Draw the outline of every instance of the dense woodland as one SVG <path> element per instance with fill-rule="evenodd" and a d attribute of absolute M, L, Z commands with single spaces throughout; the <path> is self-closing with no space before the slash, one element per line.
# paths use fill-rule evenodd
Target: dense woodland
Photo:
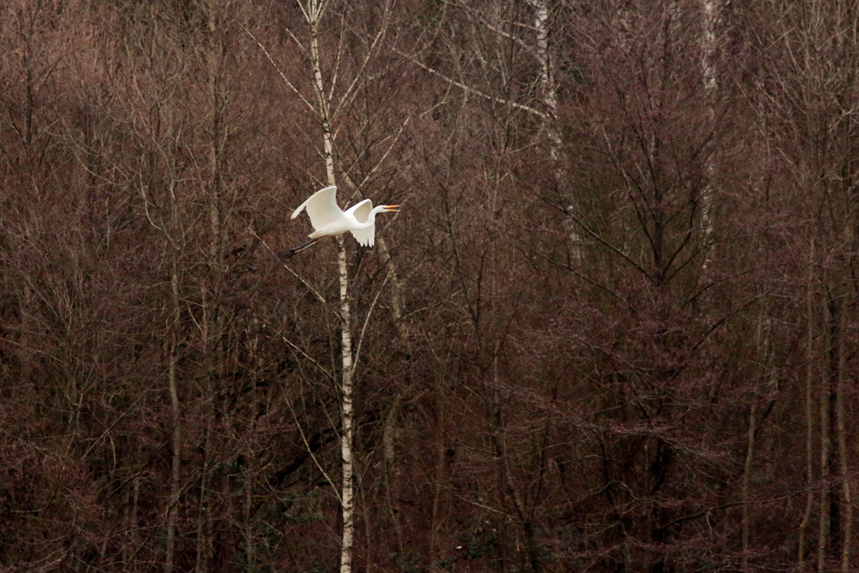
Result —
<path fill-rule="evenodd" d="M 355 572 L 530 572 L 855 571 L 859 566 L 855 507 L 859 478 L 859 298 L 859 1 L 835 0 L 2 0 L 0 21 L 0 571 L 328 572 L 342 570 L 343 304 L 351 345 Z M 306 241 L 308 218 L 288 219 L 294 208 L 334 177 L 342 206 L 364 199 L 403 206 L 400 214 L 379 217 L 374 249 L 331 238 L 285 261 L 279 254 Z M 338 249 L 346 255 L 348 294 L 340 301 Z"/>

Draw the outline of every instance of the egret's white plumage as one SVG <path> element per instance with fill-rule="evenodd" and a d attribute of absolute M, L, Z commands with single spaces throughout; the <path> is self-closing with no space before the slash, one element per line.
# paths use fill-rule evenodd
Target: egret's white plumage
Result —
<path fill-rule="evenodd" d="M 385 212 L 398 212 L 400 205 L 381 205 L 373 208 L 371 200 L 366 199 L 353 206 L 344 212 L 338 206 L 336 200 L 336 186 L 329 186 L 318 191 L 298 207 L 290 217 L 294 220 L 303 210 L 307 211 L 314 230 L 309 236 L 311 241 L 286 253 L 291 255 L 310 246 L 325 236 L 336 236 L 350 231 L 361 246 L 373 247 L 375 240 L 375 218 L 378 213 Z"/>

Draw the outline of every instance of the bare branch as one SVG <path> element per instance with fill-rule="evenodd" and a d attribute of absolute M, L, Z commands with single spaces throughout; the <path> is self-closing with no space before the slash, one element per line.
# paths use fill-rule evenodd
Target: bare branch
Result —
<path fill-rule="evenodd" d="M 286 76 L 280 69 L 264 45 L 243 25 L 241 25 L 242 29 L 254 40 L 266 56 L 271 64 L 281 77 L 286 84 L 301 100 L 310 110 L 315 112 L 315 108 L 305 97 L 300 91 Z"/>
<path fill-rule="evenodd" d="M 353 375 L 357 367 L 360 356 L 361 347 L 363 342 L 366 329 L 373 311 L 382 292 L 391 274 L 387 274 L 376 294 L 367 312 L 358 340 L 354 356 L 353 367 Z"/>
<path fill-rule="evenodd" d="M 249 224 L 248 229 L 255 238 L 260 241 L 267 250 L 276 258 L 281 262 L 282 266 L 292 274 L 296 278 L 312 293 L 324 304 L 328 303 L 323 296 L 311 286 L 292 269 L 285 263 L 281 259 L 271 248 L 263 238 L 258 235 Z"/>
<path fill-rule="evenodd" d="M 395 47 L 394 51 L 409 60 L 422 69 L 467 92 L 489 101 L 524 111 L 544 119 L 549 118 L 548 114 L 530 106 L 519 103 L 487 94 L 450 77 L 429 66 L 426 65 L 413 56 L 402 51 Z"/>

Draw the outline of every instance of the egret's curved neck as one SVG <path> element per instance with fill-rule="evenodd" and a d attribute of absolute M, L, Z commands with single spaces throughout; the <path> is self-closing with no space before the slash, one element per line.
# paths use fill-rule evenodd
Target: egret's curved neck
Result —
<path fill-rule="evenodd" d="M 361 228 L 366 228 L 374 225 L 376 215 L 385 211 L 385 206 L 380 206 L 372 209 L 368 216 L 367 221 L 361 225 Z"/>

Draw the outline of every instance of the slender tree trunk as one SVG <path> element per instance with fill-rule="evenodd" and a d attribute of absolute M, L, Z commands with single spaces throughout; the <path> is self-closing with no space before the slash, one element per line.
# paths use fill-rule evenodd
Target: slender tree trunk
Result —
<path fill-rule="evenodd" d="M 717 51 L 716 32 L 716 26 L 719 16 L 719 0 L 702 0 L 702 30 L 701 45 L 702 53 L 701 66 L 705 93 L 707 100 L 707 116 L 710 129 L 715 129 L 716 117 L 714 104 L 716 95 L 717 81 L 716 56 Z M 712 181 L 716 174 L 716 165 L 711 157 L 707 157 L 705 165 L 706 182 L 700 196 L 701 228 L 702 243 L 706 245 L 709 241 L 713 227 L 712 215 L 713 189 Z M 708 269 L 710 256 L 706 254 L 703 260 L 702 267 L 705 273 Z"/>
<path fill-rule="evenodd" d="M 830 293 L 828 323 L 828 343 L 829 363 L 824 392 L 828 394 L 827 405 L 829 418 L 827 443 L 829 448 L 828 469 L 829 480 L 834 480 L 841 477 L 837 411 L 839 399 L 841 369 L 844 359 L 842 355 L 844 348 L 842 339 L 844 335 L 842 329 L 845 306 L 839 287 L 834 293 Z M 826 481 L 829 513 L 828 542 L 830 559 L 834 559 L 843 549 L 843 502 L 841 493 L 835 486 L 835 481 Z"/>
<path fill-rule="evenodd" d="M 441 558 L 442 552 L 439 539 L 439 531 L 441 527 L 441 519 L 443 503 L 446 452 L 445 435 L 445 414 L 444 391 L 444 378 L 440 368 L 433 377 L 434 387 L 435 415 L 435 424 L 437 429 L 436 448 L 436 465 L 433 483 L 433 497 L 430 538 L 430 555 L 435 563 Z"/>
<path fill-rule="evenodd" d="M 207 159 L 208 164 L 207 201 L 209 224 L 209 271 L 207 284 L 201 286 L 202 311 L 201 334 L 205 369 L 204 384 L 205 424 L 202 429 L 204 449 L 201 471 L 196 535 L 197 539 L 195 572 L 200 573 L 207 570 L 212 554 L 212 516 L 209 495 L 216 477 L 211 475 L 213 439 L 215 419 L 214 388 L 222 358 L 222 326 L 223 316 L 218 307 L 222 292 L 223 264 L 223 222 L 221 198 L 220 157 L 222 144 L 225 137 L 222 121 L 221 103 L 218 88 L 218 76 L 221 57 L 216 35 L 217 25 L 216 8 L 213 2 L 208 4 L 206 65 L 207 69 L 208 120 L 209 124 Z"/>
<path fill-rule="evenodd" d="M 385 501 L 388 513 L 395 530 L 397 542 L 397 557 L 402 556 L 404 548 L 404 540 L 400 522 L 394 507 L 394 495 L 392 490 L 396 459 L 396 450 L 395 446 L 396 426 L 399 413 L 402 394 L 397 394 L 386 418 L 383 430 L 384 468 L 383 476 L 385 492 Z M 434 550 L 431 545 L 430 551 Z"/>
<path fill-rule="evenodd" d="M 390 252 L 383 237 L 375 237 L 383 263 L 387 266 L 391 287 L 391 313 L 393 321 L 402 345 L 411 353 L 410 341 L 407 328 L 403 318 L 406 304 L 405 297 L 405 289 L 402 281 L 396 272 L 395 264 L 390 255 Z"/>
<path fill-rule="evenodd" d="M 761 314 L 758 319 L 756 338 L 756 343 L 758 350 L 758 363 L 762 366 L 760 374 L 760 386 L 755 386 L 753 390 L 748 419 L 747 442 L 747 449 L 742 484 L 742 570 L 749 572 L 749 560 L 751 529 L 751 513 L 749 505 L 751 484 L 751 477 L 755 454 L 758 417 L 758 403 L 761 397 L 766 395 L 769 390 L 772 373 L 770 333 L 771 325 L 768 316 L 768 305 L 764 304 Z"/>
<path fill-rule="evenodd" d="M 256 486 L 258 471 L 258 463 L 254 456 L 249 455 L 242 471 L 244 480 L 243 485 L 245 495 L 243 511 L 244 528 L 244 546 L 246 557 L 246 572 L 250 573 L 258 571 L 254 549 L 256 541 L 255 524 L 253 509 L 254 503 L 254 491 Z M 265 359 L 259 354 L 260 336 L 255 318 L 250 320 L 251 328 L 247 328 L 246 335 L 249 340 L 248 345 L 249 356 L 248 362 L 254 366 L 251 372 L 251 385 L 249 411 L 255 413 L 259 411 L 260 403 L 258 384 L 259 371 L 264 369 Z M 255 432 L 255 423 L 252 419 L 249 423 L 248 430 L 251 435 Z"/>
<path fill-rule="evenodd" d="M 351 317 L 348 293 L 348 267 L 344 236 L 340 235 L 337 239 L 338 262 L 341 310 L 341 354 L 342 358 L 341 403 L 341 433 L 342 483 L 341 497 L 343 529 L 341 543 L 341 556 L 340 569 L 341 573 L 351 573 L 352 567 L 354 536 L 353 434 L 353 395 L 352 378 L 353 368 L 352 345 L 350 327 Z M 319 20 L 325 4 L 317 0 L 309 0 L 306 13 L 309 19 L 310 33 L 310 54 L 318 105 L 317 112 L 321 123 L 328 185 L 335 185 L 333 136 L 331 130 L 328 102 L 323 83 L 319 49 Z"/>
<path fill-rule="evenodd" d="M 542 562 L 540 558 L 540 549 L 534 535 L 535 525 L 534 521 L 527 510 L 526 504 L 519 488 L 515 482 L 510 462 L 510 454 L 507 447 L 506 431 L 501 405 L 500 387 L 498 375 L 498 361 L 497 352 L 493 362 L 493 382 L 491 410 L 491 417 L 492 427 L 491 432 L 502 490 L 510 500 L 516 516 L 521 524 L 530 567 L 536 573 L 542 572 Z M 506 562 L 504 553 L 500 557 Z"/>
<path fill-rule="evenodd" d="M 342 489 L 341 496 L 343 528 L 341 550 L 340 573 L 351 573 L 354 530 L 353 455 L 352 457 L 353 443 L 352 360 L 350 325 L 350 313 L 348 295 L 348 281 L 346 251 L 344 237 L 342 235 L 337 237 L 340 286 L 342 350 L 342 431 L 341 444 L 342 466 Z M 334 178 L 332 173 L 329 181 Z"/>
<path fill-rule="evenodd" d="M 397 486 L 395 479 L 397 474 L 396 469 L 396 443 L 397 427 L 402 401 L 405 391 L 401 391 L 396 394 L 385 423 L 383 440 L 384 444 L 384 472 L 385 492 L 387 509 L 396 534 L 398 555 L 402 555 L 404 550 L 404 537 L 399 515 L 394 506 L 394 491 Z M 412 354 L 408 332 L 403 317 L 405 309 L 405 300 L 404 287 L 396 272 L 395 264 L 391 257 L 390 252 L 383 237 L 377 237 L 376 242 L 382 260 L 388 269 L 388 277 L 391 287 L 390 310 L 403 349 L 410 355 Z M 433 516 L 430 533 L 430 554 L 435 563 L 435 528 L 437 509 L 438 482 L 436 482 L 433 500 Z"/>
<path fill-rule="evenodd" d="M 798 563 L 800 572 L 805 570 L 805 532 L 810 521 L 814 498 L 813 487 L 814 476 L 813 465 L 814 437 L 814 400 L 813 396 L 814 364 L 814 303 L 813 287 L 815 256 L 815 244 L 812 238 L 810 248 L 809 275 L 806 302 L 807 323 L 806 358 L 807 363 L 806 374 L 805 402 L 806 438 L 806 502 L 802 520 L 799 527 L 798 546 Z"/>
<path fill-rule="evenodd" d="M 830 518 L 830 487 L 829 483 L 830 475 L 830 403 L 829 396 L 830 392 L 829 373 L 824 370 L 824 376 L 821 382 L 819 406 L 820 430 L 819 428 L 820 445 L 821 486 L 820 491 L 820 512 L 818 532 L 818 559 L 817 568 L 819 573 L 824 573 L 826 569 L 826 562 L 828 543 L 831 523 Z M 831 320 L 828 304 L 824 300 L 824 324 L 829 325 Z M 833 342 L 829 326 L 826 329 L 827 335 L 825 346 L 828 352 Z"/>
<path fill-rule="evenodd" d="M 549 38 L 549 0 L 531 0 L 531 5 L 534 11 L 534 27 L 536 34 L 536 57 L 540 68 L 539 72 L 542 103 L 546 113 L 543 119 L 549 146 L 549 157 L 551 162 L 556 190 L 565 209 L 574 210 L 578 208 L 573 197 L 569 193 L 567 182 L 569 176 L 561 162 L 563 146 L 557 118 L 558 93 L 552 62 Z M 567 228 L 572 246 L 573 259 L 580 260 L 584 254 L 584 241 L 576 225 L 571 225 Z"/>
<path fill-rule="evenodd" d="M 755 395 L 750 406 L 747 436 L 747 448 L 742 485 L 742 566 L 743 572 L 749 572 L 749 567 L 748 556 L 750 545 L 750 524 L 749 501 L 750 477 L 754 457 L 756 425 L 757 421 L 757 396 Z"/>
<path fill-rule="evenodd" d="M 549 44 L 549 12 L 547 0 L 530 0 L 535 13 L 534 23 L 536 34 L 536 54 L 540 69 L 541 96 L 547 113 L 545 123 L 546 132 L 550 142 L 549 150 L 556 182 L 562 182 L 564 177 L 560 164 L 561 146 L 562 142 L 556 119 L 557 109 L 557 91 L 554 76 L 552 72 Z"/>
<path fill-rule="evenodd" d="M 168 388 L 171 406 L 172 436 L 172 452 L 170 480 L 170 495 L 168 505 L 168 517 L 165 546 L 166 550 L 164 569 L 165 573 L 172 573 L 174 564 L 175 538 L 180 489 L 180 466 L 182 451 L 182 439 L 180 417 L 180 405 L 178 393 L 176 368 L 178 356 L 180 303 L 178 269 L 176 258 L 178 254 L 173 252 L 171 266 L 171 329 L 168 358 Z"/>
<path fill-rule="evenodd" d="M 848 455 L 846 431 L 844 395 L 846 390 L 845 375 L 845 345 L 844 326 L 846 322 L 845 313 L 841 312 L 839 318 L 840 325 L 838 338 L 839 354 L 835 410 L 836 420 L 836 434 L 839 458 L 839 477 L 841 481 L 842 491 L 841 508 L 842 514 L 840 522 L 842 526 L 842 573 L 850 573 L 850 553 L 852 529 L 852 501 L 848 468 Z"/>
<path fill-rule="evenodd" d="M 211 528 L 210 519 L 209 492 L 211 488 L 209 470 L 211 466 L 212 432 L 214 409 L 212 401 L 214 370 L 211 325 L 211 300 L 204 285 L 201 289 L 201 304 L 202 310 L 201 333 L 203 358 L 205 367 L 204 383 L 205 425 L 203 429 L 203 458 L 201 462 L 199 493 L 197 512 L 196 545 L 196 554 L 195 573 L 201 573 L 207 570 L 211 547 L 210 536 Z"/>
<path fill-rule="evenodd" d="M 835 409 L 836 432 L 839 460 L 839 476 L 841 483 L 841 517 L 840 521 L 842 529 L 841 568 L 843 573 L 850 572 L 850 559 L 852 540 L 852 526 L 853 514 L 846 428 L 845 395 L 847 388 L 846 374 L 848 313 L 852 306 L 853 297 L 849 284 L 849 278 L 853 272 L 853 263 L 856 244 L 854 233 L 854 225 L 856 220 L 857 204 L 856 192 L 854 188 L 854 164 L 853 127 L 850 121 L 843 131 L 844 139 L 843 147 L 846 151 L 841 180 L 842 191 L 847 198 L 847 216 L 844 228 L 843 244 L 846 248 L 843 257 L 843 268 L 840 272 L 839 281 L 839 294 L 841 311 L 838 318 L 838 356 Z M 852 5 L 847 8 L 847 20 L 852 28 L 855 37 L 856 28 L 854 10 Z"/>
<path fill-rule="evenodd" d="M 123 571 L 132 572 L 137 571 L 138 567 L 134 563 L 134 558 L 138 547 L 140 546 L 138 521 L 139 517 L 139 509 L 140 487 L 141 478 L 139 470 L 135 468 L 136 473 L 131 480 L 130 488 L 126 488 L 126 508 L 128 512 L 127 519 L 128 543 L 123 544 Z M 143 457 L 140 446 L 137 447 L 137 460 Z"/>

